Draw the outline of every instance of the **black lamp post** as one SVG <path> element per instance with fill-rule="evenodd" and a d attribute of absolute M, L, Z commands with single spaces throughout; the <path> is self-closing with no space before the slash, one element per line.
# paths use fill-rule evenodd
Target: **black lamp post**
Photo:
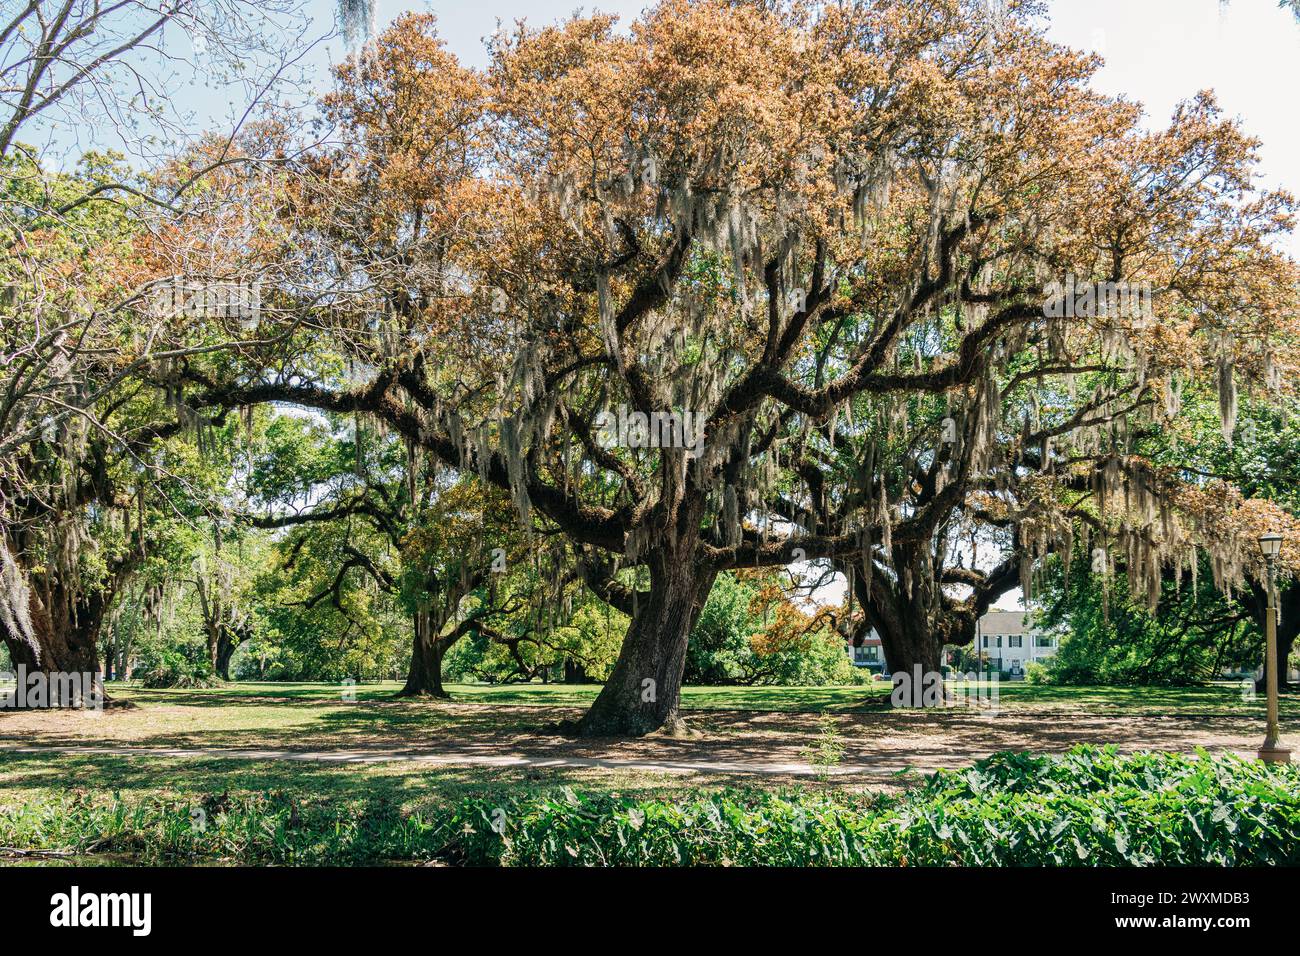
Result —
<path fill-rule="evenodd" d="M 1291 751 L 1280 745 L 1279 708 L 1279 683 L 1276 634 L 1278 609 L 1275 588 L 1276 565 L 1283 541 L 1282 536 L 1273 531 L 1259 537 L 1259 545 L 1266 562 L 1267 574 L 1266 651 L 1265 667 L 1267 700 L 1267 722 L 1266 737 L 1258 752 L 1259 759 L 1265 762 L 1291 762 Z"/>

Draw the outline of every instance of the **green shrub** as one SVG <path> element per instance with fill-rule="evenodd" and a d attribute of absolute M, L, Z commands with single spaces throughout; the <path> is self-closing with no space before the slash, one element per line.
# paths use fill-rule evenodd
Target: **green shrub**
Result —
<path fill-rule="evenodd" d="M 1112 748 L 1079 747 L 1063 755 L 999 754 L 963 771 L 940 772 L 905 798 L 864 803 L 823 795 L 722 792 L 669 802 L 573 794 L 514 801 L 469 800 L 457 810 L 454 855 L 469 864 L 534 865 L 833 865 L 912 866 L 993 865 L 1086 866 L 1300 864 L 1300 770 L 1293 766 L 1271 767 L 1229 756 L 1152 754 L 1119 757 Z"/>
<path fill-rule="evenodd" d="M 1038 661 L 1030 661 L 1025 668 L 1025 680 L 1027 684 L 1036 685 L 1045 685 L 1050 683 L 1050 672 L 1046 665 Z"/>
<path fill-rule="evenodd" d="M 179 651 L 168 650 L 161 653 L 155 661 L 151 662 L 140 677 L 142 686 L 157 689 L 161 688 L 198 689 L 215 687 L 223 683 L 212 672 L 210 664 L 205 660 L 195 661 Z"/>
<path fill-rule="evenodd" d="M 911 799 L 918 814 L 897 846 L 901 858 L 910 850 L 917 862 L 942 863 L 946 852 L 955 850 L 958 863 L 973 865 L 1267 865 L 1300 863 L 1300 770 L 1293 766 L 1270 766 L 1230 755 L 1212 756 L 1202 751 L 1195 758 L 1161 752 L 1119 756 L 1113 748 L 1078 747 L 1062 755 L 1001 753 L 960 772 L 938 772 Z"/>
<path fill-rule="evenodd" d="M 329 800 L 277 792 L 239 796 L 211 795 L 201 800 L 159 799 L 129 802 L 114 794 L 111 800 L 76 791 L 46 802 L 0 806 L 0 843 L 27 849 L 58 849 L 76 854 L 103 853 L 125 855 L 142 864 L 182 864 L 200 860 L 291 865 L 360 865 L 431 858 L 447 844 L 446 821 L 433 821 L 419 814 L 405 814 L 390 800 Z"/>
<path fill-rule="evenodd" d="M 870 861 L 865 852 L 877 819 L 862 805 L 832 797 L 809 798 L 806 794 L 783 794 L 726 790 L 672 801 L 638 799 L 607 794 L 584 795 L 567 788 L 556 794 L 519 801 L 468 800 L 456 809 L 454 837 L 447 854 L 453 861 L 471 865 L 569 866 L 622 866 L 759 865 L 786 866 L 852 865 Z"/>
<path fill-rule="evenodd" d="M 279 793 L 133 802 L 80 792 L 18 805 L 0 804 L 0 846 L 125 854 L 144 864 L 208 860 L 306 865 L 351 865 L 434 859 L 455 864 L 525 866 L 834 865 L 915 866 L 1012 865 L 1071 866 L 1300 865 L 1300 767 L 1257 763 L 1230 756 L 1116 753 L 1113 748 L 1079 747 L 1062 755 L 1001 753 L 960 771 L 941 771 L 901 797 L 868 797 L 833 793 L 730 790 L 688 793 L 672 800 L 610 793 L 582 794 L 568 788 L 549 793 L 486 793 L 450 806 L 408 814 L 387 798 L 344 801 Z"/>

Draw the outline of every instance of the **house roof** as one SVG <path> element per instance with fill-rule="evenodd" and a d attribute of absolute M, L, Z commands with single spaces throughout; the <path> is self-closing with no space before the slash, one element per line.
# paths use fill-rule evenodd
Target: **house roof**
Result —
<path fill-rule="evenodd" d="M 876 630 L 873 627 L 864 638 L 861 646 L 880 646 L 882 642 Z M 850 635 L 845 637 L 846 644 L 852 646 Z"/>
<path fill-rule="evenodd" d="M 986 613 L 980 620 L 980 632 L 984 635 L 1002 635 L 1007 636 L 1022 635 L 1028 633 L 1030 629 L 1025 622 L 1025 613 L 1021 611 L 1000 611 L 994 610 Z"/>

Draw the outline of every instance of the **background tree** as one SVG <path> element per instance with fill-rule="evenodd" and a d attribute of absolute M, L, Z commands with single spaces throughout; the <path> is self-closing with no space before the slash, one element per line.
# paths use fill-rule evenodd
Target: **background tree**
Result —
<path fill-rule="evenodd" d="M 178 431 L 173 409 L 139 388 L 139 375 L 152 361 L 166 361 L 142 302 L 149 282 L 166 275 L 143 249 L 143 240 L 199 207 L 211 212 L 221 204 L 212 190 L 196 201 L 194 187 L 201 174 L 246 160 L 234 149 L 242 118 L 208 161 L 181 179 L 154 178 L 132 169 L 119 155 L 72 149 L 92 128 L 152 166 L 162 161 L 156 132 L 179 127 L 164 95 L 178 31 L 208 48 L 197 71 L 206 75 L 229 66 L 242 70 L 251 109 L 281 76 L 300 49 L 298 41 L 270 40 L 266 25 L 293 23 L 297 3 L 187 0 L 176 3 L 22 0 L 0 12 L 0 280 L 0 577 L 0 633 L 13 660 L 37 671 L 96 671 L 98 634 L 113 602 L 149 552 L 149 506 L 165 506 L 170 492 L 145 486 L 170 478 L 150 448 Z M 178 135 L 169 142 L 183 149 L 190 138 Z M 26 144 L 27 136 L 46 144 L 42 150 Z"/>
<path fill-rule="evenodd" d="M 1205 559 L 1194 589 L 1188 574 L 1179 581 L 1165 581 L 1155 613 L 1151 613 L 1144 597 L 1137 605 L 1122 592 L 1111 596 L 1084 562 L 1076 562 L 1065 579 L 1059 561 L 1051 567 L 1040 599 L 1044 610 L 1035 619 L 1037 627 L 1060 634 L 1060 648 L 1041 673 L 1030 677 L 1063 684 L 1190 685 L 1219 677 L 1224 670 L 1254 669 L 1262 657 L 1257 636 L 1247 631 L 1248 613 L 1215 589 L 1208 564 Z"/>
<path fill-rule="evenodd" d="M 1218 414 L 1218 396 L 1203 389 L 1187 389 L 1176 420 L 1166 429 L 1149 437 L 1148 450 L 1152 460 L 1175 470 L 1189 483 L 1208 486 L 1223 482 L 1239 490 L 1253 502 L 1269 502 L 1273 507 L 1253 523 L 1252 529 L 1296 533 L 1295 517 L 1300 510 L 1300 501 L 1296 494 L 1296 453 L 1300 446 L 1294 397 L 1260 389 L 1246 390 L 1240 401 L 1240 411 L 1231 430 L 1225 429 Z M 1289 689 L 1287 678 L 1297 635 L 1300 631 L 1300 591 L 1297 587 L 1295 558 L 1288 550 L 1279 569 L 1278 671 L 1283 691 Z M 1267 598 L 1262 581 L 1257 575 L 1230 596 L 1231 605 L 1249 616 L 1257 643 L 1262 644 L 1266 621 Z M 1174 572 L 1166 569 L 1167 580 Z"/>
<path fill-rule="evenodd" d="M 781 581 L 769 572 L 745 571 L 720 575 L 693 629 L 688 643 L 685 683 L 709 685 L 747 685 L 770 684 L 809 686 L 855 683 L 862 679 L 846 655 L 844 638 L 833 626 L 829 613 L 809 614 L 791 601 Z"/>

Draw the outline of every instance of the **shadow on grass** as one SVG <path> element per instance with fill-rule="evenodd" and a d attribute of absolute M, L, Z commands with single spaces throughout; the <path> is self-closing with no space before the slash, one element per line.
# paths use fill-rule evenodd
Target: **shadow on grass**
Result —
<path fill-rule="evenodd" d="M 479 767 L 400 767 L 390 772 L 376 772 L 376 766 L 362 768 L 322 763 L 202 759 L 127 756 L 21 755 L 0 760 L 0 770 L 7 789 L 60 789 L 107 793 L 133 791 L 170 794 L 180 798 L 191 795 L 205 796 L 227 790 L 244 792 L 301 791 L 315 796 L 344 798 L 355 797 L 433 795 L 446 790 L 482 786 L 499 774 L 488 775 Z"/>
<path fill-rule="evenodd" d="M 702 786 L 752 787 L 766 782 L 744 774 L 685 775 L 641 774 L 566 767 L 497 768 L 377 764 L 356 766 L 293 762 L 59 754 L 0 756 L 0 780 L 5 790 L 18 800 L 65 794 L 81 794 L 98 799 L 135 796 L 183 802 L 202 801 L 223 794 L 289 794 L 312 801 L 390 801 L 409 810 L 434 804 L 450 804 L 472 795 L 509 792 L 512 796 L 570 786 L 578 789 L 659 795 Z"/>

